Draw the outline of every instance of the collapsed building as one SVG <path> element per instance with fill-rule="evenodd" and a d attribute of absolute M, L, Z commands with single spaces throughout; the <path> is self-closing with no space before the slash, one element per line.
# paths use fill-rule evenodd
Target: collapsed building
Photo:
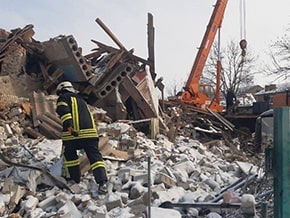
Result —
<path fill-rule="evenodd" d="M 31 153 L 37 143 L 41 143 L 45 138 L 51 140 L 60 140 L 62 128 L 59 118 L 55 115 L 55 89 L 58 83 L 65 80 L 69 80 L 89 104 L 99 125 L 100 132 L 102 136 L 100 147 L 102 153 L 109 161 L 133 162 L 140 167 L 132 170 L 115 167 L 113 162 L 107 163 L 112 172 L 114 181 L 112 190 L 129 189 L 129 196 L 120 195 L 115 200 L 107 199 L 105 203 L 108 211 L 129 204 L 137 218 L 146 213 L 144 205 L 148 206 L 148 192 L 144 191 L 143 185 L 148 185 L 148 172 L 142 166 L 146 162 L 147 150 L 156 154 L 155 163 L 157 173 L 163 160 L 166 165 L 154 179 L 153 183 L 162 184 L 166 187 L 158 187 L 153 191 L 155 200 L 161 199 L 158 189 L 164 191 L 177 185 L 182 186 L 185 190 L 198 191 L 198 197 L 193 200 L 201 199 L 206 202 L 211 197 L 214 208 L 221 205 L 216 203 L 222 199 L 224 192 L 229 190 L 232 181 L 229 177 L 223 182 L 219 178 L 220 185 L 209 179 L 210 173 L 206 173 L 206 178 L 199 170 L 195 171 L 193 163 L 207 167 L 213 167 L 214 162 L 208 163 L 209 159 L 203 156 L 206 152 L 203 146 L 210 148 L 216 153 L 223 153 L 229 161 L 239 160 L 245 162 L 249 161 L 239 149 L 235 142 L 238 134 L 242 142 L 247 143 L 249 135 L 235 129 L 233 125 L 217 114 L 210 111 L 205 111 L 177 102 L 166 102 L 163 98 L 164 85 L 161 78 L 157 79 L 157 75 L 154 69 L 153 29 L 152 17 L 149 13 L 148 20 L 148 42 L 149 58 L 145 59 L 134 55 L 134 49 L 128 51 L 100 19 L 95 20 L 113 40 L 117 44 L 118 48 L 111 47 L 95 40 L 91 41 L 98 46 L 85 56 L 73 35 L 60 35 L 43 42 L 39 42 L 33 38 L 34 33 L 33 25 L 28 25 L 23 28 L 14 29 L 9 32 L 5 30 L 0 30 L 0 83 L 2 88 L 0 92 L 0 114 L 5 135 L 2 140 L 4 145 L 1 154 L 1 159 L 4 163 L 3 170 L 9 166 L 24 167 L 29 165 L 31 160 L 24 157 L 17 160 L 13 157 L 13 152 L 19 152 L 19 143 L 22 150 Z M 243 178 L 237 179 L 236 188 L 244 187 L 243 194 L 251 182 L 257 182 L 258 175 L 257 171 L 252 172 L 239 161 L 237 172 L 243 170 Z M 81 217 L 80 212 L 73 205 L 64 203 L 64 193 L 54 189 L 54 198 L 48 203 L 66 205 L 69 209 L 61 209 L 67 211 L 72 210 L 77 217 Z M 28 193 L 22 190 L 15 191 L 16 197 L 10 200 L 9 208 L 0 212 L 5 215 L 9 212 L 17 211 L 17 206 Z M 50 206 L 35 204 L 27 209 L 22 205 L 22 214 L 33 217 L 38 217 L 27 210 L 38 208 L 45 216 L 59 215 L 59 211 L 50 213 L 45 210 Z M 34 170 L 38 171 L 52 179 L 52 183 L 60 189 L 72 190 L 64 182 L 57 180 L 43 167 L 33 166 Z M 82 207 L 92 199 L 84 193 L 82 199 L 70 200 L 75 204 Z M 122 132 L 119 128 L 102 127 L 104 122 L 113 126 L 115 122 L 122 122 L 126 127 L 126 131 Z M 210 194 L 200 191 L 197 184 L 193 182 L 193 175 L 199 179 L 198 184 L 206 181 L 207 185 L 206 189 Z M 8 194 L 10 185 L 17 188 L 10 180 L 6 179 L 3 183 L 2 193 Z M 82 155 L 82 175 L 86 175 L 89 169 L 86 157 Z M 172 162 L 180 164 L 184 175 L 175 172 Z M 227 202 L 226 206 L 241 207 L 230 203 L 240 202 L 232 196 Z M 96 213 L 100 216 L 106 217 L 106 212 L 97 213 L 95 207 L 86 214 Z M 35 201 L 46 200 L 51 196 L 41 197 L 34 193 Z M 28 189 L 33 192 L 37 191 L 35 184 L 29 183 Z M 90 178 L 86 177 L 86 186 L 80 188 L 86 190 L 90 185 Z M 253 212 L 253 200 L 250 196 L 250 211 Z M 27 138 L 34 139 L 25 146 Z M 117 146 L 112 143 L 113 139 L 119 141 Z M 191 157 L 183 157 L 183 151 Z M 60 157 L 55 156 L 50 162 L 54 161 Z M 121 169 L 123 173 L 117 174 L 116 171 Z M 237 169 L 229 164 L 227 168 Z M 142 187 L 140 192 L 139 182 L 140 178 Z M 189 147 L 185 146 L 184 142 L 189 142 Z M 146 137 L 153 139 L 148 143 Z M 272 195 L 270 190 L 265 196 Z M 191 138 L 200 140 L 191 142 Z M 214 191 L 221 193 L 214 196 Z M 259 199 L 264 194 L 259 192 Z M 60 193 L 59 200 L 54 200 Z M 162 97 L 160 102 L 158 91 Z M 26 199 L 27 204 L 32 203 Z M 85 209 L 79 209 L 84 213 Z M 221 190 L 222 185 L 225 189 Z M 134 179 L 130 181 L 129 177 Z"/>

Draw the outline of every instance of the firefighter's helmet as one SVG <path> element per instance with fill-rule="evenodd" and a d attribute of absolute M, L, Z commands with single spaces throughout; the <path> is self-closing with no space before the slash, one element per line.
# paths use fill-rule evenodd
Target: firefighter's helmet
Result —
<path fill-rule="evenodd" d="M 56 93 L 59 95 L 60 92 L 64 90 L 66 90 L 70 92 L 77 93 L 77 92 L 74 88 L 71 82 L 67 81 L 64 81 L 62 82 L 58 85 L 56 89 Z"/>

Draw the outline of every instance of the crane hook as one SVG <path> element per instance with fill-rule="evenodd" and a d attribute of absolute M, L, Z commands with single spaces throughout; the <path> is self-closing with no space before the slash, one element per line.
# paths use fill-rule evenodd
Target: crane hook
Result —
<path fill-rule="evenodd" d="M 245 57 L 246 53 L 247 42 L 246 39 L 242 39 L 240 42 L 240 47 L 242 50 L 242 56 Z"/>

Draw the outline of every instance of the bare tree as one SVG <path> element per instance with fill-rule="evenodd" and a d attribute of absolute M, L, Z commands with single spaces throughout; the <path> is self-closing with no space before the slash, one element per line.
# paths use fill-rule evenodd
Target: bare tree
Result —
<path fill-rule="evenodd" d="M 227 90 L 231 88 L 236 95 L 240 88 L 248 85 L 253 84 L 254 78 L 254 71 L 253 73 L 254 65 L 256 60 L 254 56 L 247 50 L 246 55 L 242 55 L 241 50 L 239 44 L 231 40 L 226 47 L 221 49 L 221 60 L 222 64 L 221 81 L 221 89 L 223 94 L 225 95 Z M 218 57 L 218 47 L 217 43 L 214 43 L 213 47 L 208 59 L 202 79 L 204 83 L 216 84 L 217 66 L 216 68 Z"/>
<path fill-rule="evenodd" d="M 290 72 L 290 38 L 289 34 L 290 32 L 290 28 L 288 28 L 283 36 L 278 38 L 271 46 L 270 44 L 270 54 L 269 54 L 272 61 L 272 65 L 267 67 L 266 71 L 268 75 L 274 77 L 276 81 L 277 80 L 282 79 L 286 80 L 289 78 Z"/>
<path fill-rule="evenodd" d="M 180 91 L 184 85 L 184 81 L 180 81 L 174 80 L 171 85 L 167 86 L 166 89 L 166 96 L 175 96 L 179 95 Z"/>

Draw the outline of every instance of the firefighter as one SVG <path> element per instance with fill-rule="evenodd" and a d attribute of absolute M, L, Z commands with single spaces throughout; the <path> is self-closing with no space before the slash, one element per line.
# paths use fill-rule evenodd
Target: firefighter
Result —
<path fill-rule="evenodd" d="M 85 100 L 76 93 L 77 93 L 70 81 L 64 81 L 57 86 L 56 93 L 58 96 L 56 111 L 62 121 L 63 129 L 62 142 L 63 140 L 63 151 L 65 175 L 67 180 L 72 180 L 77 183 L 80 183 L 81 174 L 80 167 L 80 161 L 77 152 L 78 150 L 83 149 L 88 157 L 90 163 L 90 167 L 94 176 L 96 182 L 99 186 L 98 190 L 99 194 L 107 194 L 107 175 L 104 161 L 98 148 L 99 138 L 95 123 L 92 115 Z"/>

